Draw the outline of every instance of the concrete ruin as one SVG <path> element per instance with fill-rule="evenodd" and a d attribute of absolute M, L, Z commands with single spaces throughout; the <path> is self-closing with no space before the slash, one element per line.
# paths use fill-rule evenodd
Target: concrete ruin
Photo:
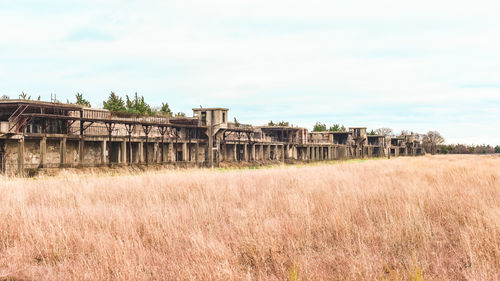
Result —
<path fill-rule="evenodd" d="M 425 153 L 418 138 L 414 134 L 389 138 L 376 135 L 367 135 L 366 128 L 355 127 L 343 132 L 309 132 L 305 128 L 286 126 L 254 126 L 229 122 L 228 108 L 193 108 L 193 117 L 139 117 L 123 114 L 112 114 L 107 110 L 89 108 L 77 105 L 25 100 L 2 100 L 0 104 L 0 173 L 24 175 L 26 171 L 47 168 L 82 167 L 109 165 L 138 165 L 163 164 L 203 166 L 214 167 L 223 162 L 275 162 L 318 161 L 355 158 L 421 155 Z"/>

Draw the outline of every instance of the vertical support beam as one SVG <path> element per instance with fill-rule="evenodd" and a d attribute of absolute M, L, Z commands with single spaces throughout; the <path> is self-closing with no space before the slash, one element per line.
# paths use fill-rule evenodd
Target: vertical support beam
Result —
<path fill-rule="evenodd" d="M 182 145 L 182 160 L 185 162 L 189 162 L 188 155 L 188 146 L 186 142 L 183 142 Z"/>
<path fill-rule="evenodd" d="M 195 161 L 197 165 L 198 163 L 198 159 L 199 147 L 199 143 L 198 141 L 199 139 L 196 140 L 195 149 Z"/>
<path fill-rule="evenodd" d="M 282 144 L 281 147 L 281 156 L 280 154 L 281 158 L 280 156 L 282 162 L 285 162 L 285 150 L 284 146 L 286 145 Z"/>
<path fill-rule="evenodd" d="M 18 144 L 18 173 L 20 176 L 24 176 L 24 152 L 25 148 L 24 143 L 24 138 L 20 138 Z"/>
<path fill-rule="evenodd" d="M 106 164 L 107 162 L 107 144 L 106 140 L 103 140 L 101 146 L 101 162 L 102 164 Z"/>
<path fill-rule="evenodd" d="M 82 136 L 79 141 L 79 159 L 80 165 L 83 165 L 84 161 L 84 154 L 85 148 L 84 150 L 85 144 L 85 140 L 83 136 Z"/>
<path fill-rule="evenodd" d="M 121 149 L 121 162 L 122 164 L 126 164 L 127 162 L 127 142 L 125 138 L 124 138 L 122 142 Z"/>
<path fill-rule="evenodd" d="M 207 155 L 209 159 L 209 161 L 208 162 L 210 167 L 213 168 L 213 158 L 214 136 L 214 125 L 211 121 L 210 124 L 207 129 L 208 141 L 207 149 L 208 149 Z M 210 112 L 210 116 L 207 116 L 208 120 L 213 120 L 213 111 L 208 111 Z"/>
<path fill-rule="evenodd" d="M 234 143 L 233 148 L 233 161 L 237 162 L 236 161 L 238 160 L 237 149 L 237 145 L 238 144 Z"/>
<path fill-rule="evenodd" d="M 244 161 L 248 161 L 249 160 L 248 149 L 248 144 L 244 143 L 246 144 L 243 144 L 244 148 Z"/>
<path fill-rule="evenodd" d="M 84 161 L 84 148 L 85 144 L 84 131 L 84 122 L 82 121 L 80 121 L 80 131 L 79 150 L 79 161 L 80 165 L 83 165 Z M 83 111 L 80 111 L 80 117 L 83 117 Z"/>
<path fill-rule="evenodd" d="M 170 160 L 171 162 L 175 162 L 176 161 L 176 157 L 175 155 L 173 143 L 171 142 L 168 147 L 169 154 L 170 156 Z"/>
<path fill-rule="evenodd" d="M 253 144 L 251 146 L 251 161 L 256 161 L 256 146 L 257 145 Z"/>
<path fill-rule="evenodd" d="M 45 168 L 46 166 L 46 145 L 47 139 L 45 136 L 41 138 L 40 143 L 40 160 L 39 167 L 41 168 Z"/>
<path fill-rule="evenodd" d="M 66 147 L 67 139 L 66 137 L 62 137 L 60 141 L 60 167 L 63 168 L 66 162 Z"/>
<path fill-rule="evenodd" d="M 138 144 L 138 161 L 139 163 L 143 163 L 144 161 L 144 148 L 143 144 L 144 144 L 141 140 Z"/>

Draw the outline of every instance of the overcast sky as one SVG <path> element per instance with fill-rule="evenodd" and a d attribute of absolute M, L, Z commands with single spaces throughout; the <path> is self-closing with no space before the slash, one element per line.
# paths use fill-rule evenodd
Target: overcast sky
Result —
<path fill-rule="evenodd" d="M 121 95 L 138 93 L 154 106 L 167 101 L 174 111 L 183 111 L 190 115 L 192 107 L 207 106 L 229 107 L 230 118 L 237 117 L 239 122 L 260 125 L 272 120 L 284 120 L 311 129 L 316 121 L 372 128 L 389 127 L 398 132 L 403 129 L 424 133 L 429 130 L 439 130 L 449 143 L 500 144 L 500 1 L 431 1 L 340 1 L 250 0 L 172 1 L 92 0 L 78 1 L 0 0 L 0 95 L 18 96 L 21 91 L 48 101 L 52 92 L 62 101 L 74 101 L 74 93 L 81 92 L 97 108 L 112 90 Z"/>

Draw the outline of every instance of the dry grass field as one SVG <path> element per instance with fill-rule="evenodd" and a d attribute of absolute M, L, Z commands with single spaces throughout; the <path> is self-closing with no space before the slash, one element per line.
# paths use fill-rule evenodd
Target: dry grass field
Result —
<path fill-rule="evenodd" d="M 0 178 L 0 280 L 420 280 L 500 280 L 500 156 L 428 156 L 423 157 L 304 166 L 291 166 L 251 170 L 201 170 L 153 171 L 136 174 L 79 174 L 65 171 L 57 176 L 31 179 Z"/>

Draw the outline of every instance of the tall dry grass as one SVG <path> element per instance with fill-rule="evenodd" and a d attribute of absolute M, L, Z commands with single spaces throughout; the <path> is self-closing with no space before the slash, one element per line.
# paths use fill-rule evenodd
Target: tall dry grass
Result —
<path fill-rule="evenodd" d="M 189 170 L 153 172 L 116 176 L 94 174 L 78 175 L 68 172 L 55 177 L 32 179 L 1 179 L 0 192 L 0 279 L 25 280 L 338 280 L 408 279 L 420 270 L 425 280 L 500 280 L 500 158 L 472 156 L 403 158 L 334 165 L 234 171 Z"/>

